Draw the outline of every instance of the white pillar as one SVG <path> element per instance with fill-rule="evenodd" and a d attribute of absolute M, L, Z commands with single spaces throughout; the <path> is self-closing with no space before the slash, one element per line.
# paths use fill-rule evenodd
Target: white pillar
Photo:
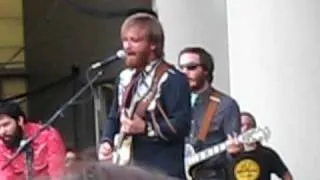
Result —
<path fill-rule="evenodd" d="M 229 77 L 227 41 L 226 7 L 225 0 L 154 0 L 154 6 L 159 15 L 159 18 L 163 25 L 165 32 L 166 40 L 165 47 L 166 59 L 172 63 L 176 64 L 179 51 L 187 46 L 201 46 L 205 48 L 214 56 L 215 60 L 216 68 L 214 84 L 220 89 L 229 94 Z"/>
<path fill-rule="evenodd" d="M 291 0 L 247 0 L 241 1 L 227 0 L 230 73 L 231 94 L 239 101 L 242 109 L 254 112 L 259 124 L 270 126 L 272 131 L 270 144 L 278 151 L 294 174 L 296 180 L 320 180 L 320 175 L 319 171 L 320 153 L 319 129 L 320 125 L 320 79 L 320 25 L 320 0 L 303 0 L 299 1 Z"/>

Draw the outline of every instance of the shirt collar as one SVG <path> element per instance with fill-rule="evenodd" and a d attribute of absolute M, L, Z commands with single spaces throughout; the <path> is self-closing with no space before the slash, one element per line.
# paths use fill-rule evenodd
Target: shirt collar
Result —
<path fill-rule="evenodd" d="M 207 93 L 209 91 L 210 87 L 209 83 L 206 81 L 204 86 L 199 90 L 196 92 L 192 92 L 195 94 L 201 95 Z"/>
<path fill-rule="evenodd" d="M 142 73 L 145 77 L 151 74 L 156 67 L 160 64 L 161 60 L 157 59 L 152 61 L 144 68 L 144 71 L 143 69 Z"/>
<path fill-rule="evenodd" d="M 212 90 L 211 86 L 210 86 L 208 82 L 208 86 L 206 86 L 201 90 L 197 92 L 192 92 L 191 95 L 191 102 L 193 105 L 193 107 L 196 102 L 198 103 L 202 103 L 204 100 L 205 99 L 210 96 L 208 95 L 211 94 Z"/>

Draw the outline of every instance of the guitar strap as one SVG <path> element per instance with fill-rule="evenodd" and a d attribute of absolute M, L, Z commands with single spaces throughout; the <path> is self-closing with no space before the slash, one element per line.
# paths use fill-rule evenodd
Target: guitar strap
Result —
<path fill-rule="evenodd" d="M 145 115 L 146 110 L 149 105 L 154 97 L 157 91 L 158 83 L 161 77 L 170 67 L 170 65 L 166 63 L 161 61 L 159 65 L 156 68 L 154 78 L 152 82 L 152 84 L 148 93 L 142 99 L 137 105 L 133 111 L 143 118 Z M 119 111 L 127 105 L 130 100 L 131 102 L 131 100 L 133 96 L 135 87 L 138 81 L 138 76 L 133 75 L 131 82 L 129 83 L 125 89 L 124 96 L 122 100 L 122 104 L 120 108 L 119 106 Z M 131 157 L 132 159 L 132 154 L 128 163 L 129 164 L 133 163 Z M 127 143 L 131 144 L 132 139 L 130 138 Z M 133 150 L 129 144 L 130 148 L 130 153 L 131 155 Z M 122 142 L 119 143 L 123 143 L 123 139 Z"/>
<path fill-rule="evenodd" d="M 204 142 L 209 131 L 209 128 L 212 123 L 213 123 L 215 118 L 212 117 L 214 117 L 216 113 L 221 100 L 221 95 L 223 94 L 215 89 L 213 89 L 213 91 L 209 97 L 209 102 L 206 111 L 202 120 L 202 123 L 199 132 L 197 136 L 198 140 L 200 140 L 203 142 Z"/>
<path fill-rule="evenodd" d="M 139 116 L 143 118 L 146 114 L 147 107 L 148 107 L 154 98 L 158 89 L 158 84 L 162 76 L 170 67 L 170 65 L 163 61 L 161 61 L 159 65 L 156 68 L 154 77 L 150 89 L 151 87 L 150 91 L 146 97 L 141 101 L 140 101 L 138 105 L 137 104 L 136 112 Z"/>
<path fill-rule="evenodd" d="M 131 81 L 130 82 L 125 88 L 123 95 L 121 106 L 121 107 L 118 108 L 118 112 L 122 112 L 121 111 L 124 107 L 128 107 L 129 106 L 131 101 L 133 97 L 134 92 L 135 94 L 134 90 L 138 82 L 139 78 L 139 72 L 136 72 L 132 77 Z"/>

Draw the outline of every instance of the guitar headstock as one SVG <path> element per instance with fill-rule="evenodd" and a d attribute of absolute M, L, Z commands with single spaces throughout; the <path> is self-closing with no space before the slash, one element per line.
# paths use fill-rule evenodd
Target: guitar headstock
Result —
<path fill-rule="evenodd" d="M 263 141 L 268 141 L 269 137 L 270 139 L 271 132 L 269 128 L 267 127 L 262 127 L 264 128 L 258 127 L 249 130 L 243 133 L 239 136 L 239 141 L 246 144 L 258 142 Z"/>

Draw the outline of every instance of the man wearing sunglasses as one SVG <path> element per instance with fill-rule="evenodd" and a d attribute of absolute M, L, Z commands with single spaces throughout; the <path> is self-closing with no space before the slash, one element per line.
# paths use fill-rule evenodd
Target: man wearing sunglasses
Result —
<path fill-rule="evenodd" d="M 178 65 L 180 69 L 187 77 L 189 81 L 189 85 L 192 91 L 191 97 L 192 113 L 193 119 L 191 125 L 190 137 L 186 140 L 188 144 L 192 145 L 196 152 L 202 150 L 227 140 L 229 145 L 227 147 L 227 153 L 222 153 L 198 164 L 192 171 L 191 175 L 193 179 L 204 179 L 223 180 L 228 179 L 227 161 L 232 157 L 231 154 L 239 153 L 242 148 L 241 144 L 236 140 L 235 135 L 240 132 L 240 112 L 237 102 L 229 96 L 220 92 L 211 86 L 213 78 L 214 64 L 212 56 L 204 49 L 200 47 L 187 47 L 180 52 L 178 58 Z M 217 105 L 208 105 L 214 101 L 215 101 Z"/>

